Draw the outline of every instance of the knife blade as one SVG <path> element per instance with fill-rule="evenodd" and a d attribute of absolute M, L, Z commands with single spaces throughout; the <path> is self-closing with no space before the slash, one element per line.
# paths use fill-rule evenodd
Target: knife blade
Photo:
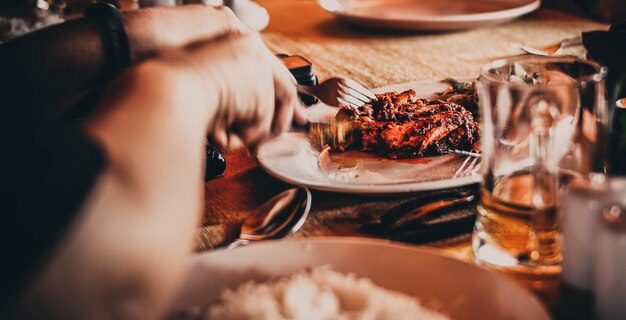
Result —
<path fill-rule="evenodd" d="M 337 121 L 333 119 L 330 119 L 326 122 L 308 122 L 304 125 L 294 125 L 292 130 L 296 132 L 304 132 L 306 135 L 308 140 L 312 147 L 319 151 L 323 150 L 325 146 L 329 146 L 331 150 L 337 150 L 344 151 L 353 141 L 353 126 L 350 122 L 344 121 Z"/>
<path fill-rule="evenodd" d="M 425 224 L 419 227 L 404 231 L 403 233 L 391 236 L 391 239 L 397 241 L 415 243 L 417 244 L 442 240 L 461 235 L 470 233 L 473 229 L 476 218 L 475 213 L 472 213 L 459 218 L 456 218 L 445 222 L 434 224 Z"/>
<path fill-rule="evenodd" d="M 358 227 L 358 231 L 369 234 L 385 234 L 392 226 L 400 221 L 423 220 L 427 217 L 437 213 L 439 211 L 457 203 L 456 199 L 463 199 L 468 200 L 466 197 L 477 194 L 477 190 L 475 186 L 471 186 L 467 188 L 446 190 L 441 192 L 426 193 L 419 195 L 413 199 L 390 209 L 379 216 L 376 220 L 365 223 Z M 411 215 L 414 219 L 408 219 Z M 459 202 L 467 202 L 462 200 Z"/>

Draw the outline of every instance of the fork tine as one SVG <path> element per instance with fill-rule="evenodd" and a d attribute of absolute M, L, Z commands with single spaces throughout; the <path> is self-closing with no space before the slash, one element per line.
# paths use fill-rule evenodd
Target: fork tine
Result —
<path fill-rule="evenodd" d="M 460 177 L 462 173 L 463 172 L 464 172 L 469 162 L 472 157 L 468 156 L 469 157 L 466 157 L 464 161 L 460 167 L 457 170 L 453 176 L 455 178 Z"/>
<path fill-rule="evenodd" d="M 371 101 L 372 100 L 363 95 L 359 93 L 353 89 L 349 87 L 340 85 L 339 88 L 339 92 L 342 94 L 350 96 L 357 100 L 362 104 L 370 103 Z"/>
<path fill-rule="evenodd" d="M 339 85 L 340 91 L 346 94 L 350 95 L 363 102 L 364 103 L 369 103 L 373 100 L 372 99 L 344 83 L 345 82 L 340 82 Z"/>
<path fill-rule="evenodd" d="M 474 169 L 470 171 L 469 175 L 473 175 L 478 173 L 481 168 L 482 162 L 480 161 L 479 160 L 477 164 L 476 164 Z"/>
<path fill-rule="evenodd" d="M 361 105 L 357 105 L 344 99 L 341 97 L 337 97 L 337 101 L 342 105 L 345 105 L 352 108 L 357 108 Z"/>
<path fill-rule="evenodd" d="M 477 165 L 478 161 L 479 158 L 475 157 L 473 159 L 468 166 L 464 171 L 462 174 L 464 176 L 470 175 Z"/>
<path fill-rule="evenodd" d="M 349 87 L 364 96 L 370 99 L 371 100 L 366 102 L 369 102 L 372 100 L 377 100 L 377 97 L 371 91 L 361 84 L 351 79 L 347 79 L 343 78 L 344 82 L 347 87 Z"/>
<path fill-rule="evenodd" d="M 351 95 L 341 92 L 338 93 L 338 98 L 341 98 L 346 101 L 352 104 L 352 105 L 356 105 L 358 107 L 362 106 L 365 103 Z"/>
<path fill-rule="evenodd" d="M 480 168 L 480 164 L 481 162 L 479 157 L 469 156 L 467 156 L 462 164 L 457 170 L 453 176 L 453 178 L 457 178 L 471 175 L 477 172 Z"/>

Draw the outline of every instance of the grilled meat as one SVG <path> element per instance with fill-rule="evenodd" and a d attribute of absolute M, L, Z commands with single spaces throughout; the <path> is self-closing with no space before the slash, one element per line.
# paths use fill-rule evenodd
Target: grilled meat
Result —
<path fill-rule="evenodd" d="M 414 90 L 408 90 L 401 93 L 387 93 L 377 95 L 378 100 L 358 108 L 342 107 L 336 117 L 336 121 L 347 121 L 351 123 L 353 143 L 348 148 L 371 152 L 387 156 L 391 158 L 403 158 L 436 155 L 446 153 L 449 149 L 472 150 L 474 144 L 479 138 L 479 127 L 472 114 L 462 106 L 454 103 L 437 100 L 418 99 Z"/>

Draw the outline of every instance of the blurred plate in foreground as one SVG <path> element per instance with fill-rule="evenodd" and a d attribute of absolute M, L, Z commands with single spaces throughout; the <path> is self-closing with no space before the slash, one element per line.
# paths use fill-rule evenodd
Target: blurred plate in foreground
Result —
<path fill-rule="evenodd" d="M 270 241 L 232 250 L 218 250 L 196 256 L 182 290 L 175 302 L 173 313 L 198 306 L 205 307 L 215 302 L 224 288 L 233 289 L 248 281 L 263 281 L 291 275 L 307 268 L 326 265 L 341 273 L 353 273 L 360 277 L 367 277 L 380 287 L 401 292 L 418 298 L 424 306 L 433 306 L 453 319 L 463 320 L 468 319 L 532 319 L 539 320 L 550 319 L 549 315 L 534 296 L 508 277 L 437 253 L 432 250 L 409 246 L 387 241 L 361 238 L 339 238 L 326 237 L 295 240 Z"/>

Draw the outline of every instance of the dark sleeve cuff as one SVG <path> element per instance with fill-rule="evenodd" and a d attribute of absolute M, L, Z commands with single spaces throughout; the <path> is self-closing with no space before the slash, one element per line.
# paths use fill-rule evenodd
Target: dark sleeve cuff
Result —
<path fill-rule="evenodd" d="M 20 137 L 10 155 L 2 161 L 2 205 L 2 214 L 6 228 L 1 233 L 0 246 L 5 257 L 4 269 L 1 275 L 2 281 L 0 296 L 8 297 L 0 307 L 0 315 L 13 305 L 45 263 L 68 230 L 106 165 L 105 154 L 100 146 L 77 129 L 64 127 L 63 129 L 47 130 L 45 135 L 37 134 Z"/>

